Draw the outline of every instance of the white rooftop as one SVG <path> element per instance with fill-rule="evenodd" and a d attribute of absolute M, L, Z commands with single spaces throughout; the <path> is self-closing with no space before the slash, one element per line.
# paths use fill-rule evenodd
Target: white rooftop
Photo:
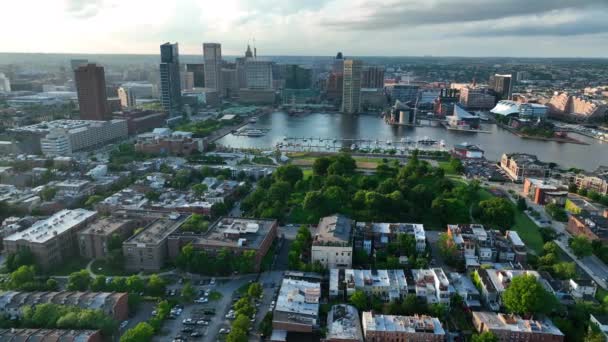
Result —
<path fill-rule="evenodd" d="M 415 333 L 421 330 L 426 330 L 435 334 L 439 334 L 444 335 L 445 333 L 438 318 L 427 316 L 405 316 L 383 315 L 375 315 L 371 312 L 367 311 L 363 313 L 362 319 L 364 328 L 367 331 L 379 331 L 396 332 Z"/>
<path fill-rule="evenodd" d="M 275 308 L 276 311 L 306 315 L 311 316 L 317 316 L 319 311 L 319 303 L 321 288 L 320 283 L 303 280 L 285 278 L 283 280 Z"/>
<path fill-rule="evenodd" d="M 96 212 L 83 209 L 76 209 L 72 210 L 63 210 L 55 214 L 47 219 L 38 221 L 29 228 L 23 231 L 12 234 L 4 239 L 6 241 L 15 241 L 24 240 L 36 243 L 43 243 L 51 239 L 55 236 L 63 233 L 78 225 L 84 221 L 96 215 Z"/>

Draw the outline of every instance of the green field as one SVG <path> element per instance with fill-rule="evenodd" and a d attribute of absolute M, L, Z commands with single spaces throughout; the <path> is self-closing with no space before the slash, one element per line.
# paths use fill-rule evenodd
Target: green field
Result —
<path fill-rule="evenodd" d="M 515 224 L 512 229 L 515 230 L 530 249 L 534 250 L 537 254 L 541 254 L 543 245 L 544 243 L 539 231 L 539 227 L 531 220 L 526 216 L 526 214 L 520 211 L 516 211 L 515 218 Z"/>

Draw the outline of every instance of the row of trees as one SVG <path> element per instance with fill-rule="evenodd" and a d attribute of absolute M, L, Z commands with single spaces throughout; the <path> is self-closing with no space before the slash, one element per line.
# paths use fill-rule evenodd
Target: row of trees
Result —
<path fill-rule="evenodd" d="M 249 286 L 245 295 L 234 304 L 235 318 L 231 326 L 231 330 L 226 339 L 227 342 L 244 342 L 248 341 L 248 335 L 251 325 L 250 317 L 254 315 L 256 311 L 254 304 L 254 300 L 258 299 L 263 290 L 260 283 L 251 283 Z"/>
<path fill-rule="evenodd" d="M 58 289 L 58 284 L 56 280 L 51 278 L 45 278 L 37 277 L 36 273 L 36 269 L 34 265 L 24 265 L 11 272 L 8 281 L 1 284 L 0 288 L 6 290 L 31 291 L 54 291 Z"/>
<path fill-rule="evenodd" d="M 120 338 L 120 342 L 146 342 L 151 340 L 153 336 L 161 331 L 162 325 L 169 315 L 171 307 L 167 301 L 160 301 L 157 305 L 155 311 L 157 313 L 146 322 L 140 322 L 134 327 L 126 331 Z"/>
<path fill-rule="evenodd" d="M 405 315 L 428 314 L 443 319 L 448 311 L 448 306 L 438 303 L 428 304 L 422 299 L 413 294 L 409 294 L 401 300 L 391 302 L 388 306 L 384 304 L 384 300 L 376 296 L 369 296 L 364 292 L 360 290 L 356 290 L 349 298 L 349 303 L 361 311 L 365 311 L 372 310 L 393 315 Z M 454 296 L 454 301 L 459 301 L 458 296 Z"/>
<path fill-rule="evenodd" d="M 255 263 L 255 251 L 251 250 L 242 251 L 244 252 L 236 254 L 226 248 L 221 249 L 215 253 L 211 254 L 204 250 L 195 250 L 190 242 L 182 248 L 176 260 L 176 266 L 180 269 L 195 273 L 209 275 L 228 275 L 234 272 L 245 273 L 253 272 Z"/>
<path fill-rule="evenodd" d="M 555 242 L 548 242 L 543 245 L 543 255 L 536 260 L 533 258 L 530 259 L 530 263 L 535 265 L 536 269 L 547 271 L 553 276 L 560 279 L 569 279 L 576 276 L 576 266 L 574 262 L 560 261 L 560 255 L 561 251 Z"/>
<path fill-rule="evenodd" d="M 15 323 L 20 327 L 25 328 L 66 329 L 100 329 L 104 335 L 111 336 L 117 327 L 117 322 L 100 310 L 84 309 L 78 307 L 61 305 L 47 303 L 45 304 L 39 304 L 32 307 L 26 306 L 22 308 L 22 316 L 20 321 Z"/>

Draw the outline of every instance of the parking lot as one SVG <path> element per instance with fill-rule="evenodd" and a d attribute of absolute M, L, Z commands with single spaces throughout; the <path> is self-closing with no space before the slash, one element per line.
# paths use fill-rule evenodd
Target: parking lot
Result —
<path fill-rule="evenodd" d="M 491 162 L 485 159 L 463 159 L 462 162 L 465 169 L 464 175 L 465 174 L 467 178 L 476 178 L 491 181 L 504 182 L 509 180 L 504 171 L 497 166 L 494 162 Z"/>

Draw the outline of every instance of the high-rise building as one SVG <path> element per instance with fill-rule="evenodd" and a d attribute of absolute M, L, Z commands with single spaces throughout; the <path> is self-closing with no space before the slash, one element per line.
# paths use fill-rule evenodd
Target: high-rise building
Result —
<path fill-rule="evenodd" d="M 203 43 L 204 67 L 205 87 L 208 88 L 216 89 L 217 91 L 221 91 L 221 71 L 222 63 L 221 44 L 217 43 Z"/>
<path fill-rule="evenodd" d="M 234 68 L 222 68 L 222 87 L 223 85 L 222 94 L 223 97 L 230 98 L 234 96 L 238 93 L 238 87 L 237 70 Z"/>
<path fill-rule="evenodd" d="M 342 52 L 338 52 L 332 66 L 332 72 L 338 74 L 342 74 L 343 72 L 344 64 L 344 60 Z"/>
<path fill-rule="evenodd" d="M 499 100 L 507 100 L 512 98 L 512 74 L 496 74 L 491 76 L 489 82 L 490 89 L 494 90 Z"/>
<path fill-rule="evenodd" d="M 384 68 L 377 66 L 370 66 L 364 68 L 362 74 L 362 88 L 384 88 Z"/>
<path fill-rule="evenodd" d="M 482 109 L 480 110 L 486 109 L 488 110 L 494 107 L 495 103 L 495 96 L 489 92 L 487 88 L 473 88 L 468 86 L 460 89 L 460 103 L 464 105 L 468 109 Z"/>
<path fill-rule="evenodd" d="M 360 110 L 360 99 L 361 83 L 362 61 L 349 59 L 344 61 L 344 75 L 343 84 L 342 111 L 345 113 L 358 113 Z"/>
<path fill-rule="evenodd" d="M 3 73 L 0 73 L 0 92 L 11 92 L 11 87 L 9 78 Z"/>
<path fill-rule="evenodd" d="M 201 88 L 205 87 L 204 70 L 204 64 L 202 63 L 199 63 L 195 64 L 186 64 L 186 70 L 187 72 L 191 72 L 193 73 L 194 83 L 194 87 L 197 88 Z"/>
<path fill-rule="evenodd" d="M 71 68 L 74 72 L 78 67 L 89 64 L 87 59 L 71 59 L 70 62 L 70 63 Z"/>
<path fill-rule="evenodd" d="M 126 87 L 119 87 L 117 92 L 120 100 L 121 106 L 123 108 L 132 108 L 136 106 L 136 98 L 135 94 L 130 88 Z"/>
<path fill-rule="evenodd" d="M 264 61 L 255 59 L 247 59 L 245 62 L 245 68 L 246 88 L 251 89 L 272 89 L 273 80 L 272 73 L 272 62 L 268 61 Z"/>
<path fill-rule="evenodd" d="M 312 69 L 302 67 L 294 64 L 290 64 L 285 66 L 285 88 L 290 89 L 308 89 L 312 87 Z"/>
<path fill-rule="evenodd" d="M 80 113 L 80 118 L 84 120 L 107 120 L 111 119 L 110 112 L 108 108 L 107 99 L 105 79 L 104 68 L 95 64 L 80 65 L 75 71 L 75 77 Z"/>
<path fill-rule="evenodd" d="M 183 71 L 181 72 L 180 73 L 180 78 L 181 90 L 192 90 L 194 87 L 194 72 Z"/>
<path fill-rule="evenodd" d="M 391 99 L 392 104 L 396 99 L 405 104 L 409 104 L 411 107 L 415 107 L 419 94 L 420 86 L 416 85 L 406 84 L 395 84 L 388 87 L 388 91 Z"/>
<path fill-rule="evenodd" d="M 160 46 L 161 53 L 160 74 L 161 102 L 164 109 L 169 112 L 171 117 L 178 116 L 181 108 L 181 86 L 179 60 L 179 51 L 177 42 L 176 44 L 166 43 Z"/>

